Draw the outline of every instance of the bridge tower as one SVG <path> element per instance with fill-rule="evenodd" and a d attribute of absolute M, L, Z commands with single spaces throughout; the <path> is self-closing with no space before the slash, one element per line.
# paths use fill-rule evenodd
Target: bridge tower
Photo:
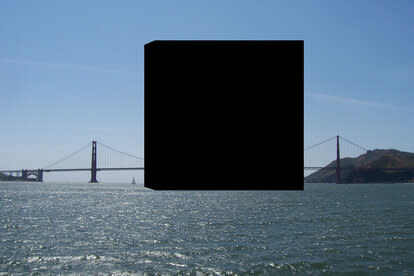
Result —
<path fill-rule="evenodd" d="M 340 151 L 339 136 L 337 136 L 337 151 L 336 168 L 336 182 L 337 184 L 341 183 L 340 170 Z"/>
<path fill-rule="evenodd" d="M 91 167 L 91 178 L 90 183 L 98 183 L 97 178 L 96 180 L 97 166 L 97 154 L 96 145 L 96 141 L 92 141 L 92 150 Z"/>

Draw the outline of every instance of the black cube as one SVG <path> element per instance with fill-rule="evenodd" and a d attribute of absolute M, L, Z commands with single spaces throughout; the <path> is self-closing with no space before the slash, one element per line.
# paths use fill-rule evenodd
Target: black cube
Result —
<path fill-rule="evenodd" d="M 145 45 L 145 187 L 162 190 L 303 190 L 303 139 L 304 41 L 154 41 Z"/>

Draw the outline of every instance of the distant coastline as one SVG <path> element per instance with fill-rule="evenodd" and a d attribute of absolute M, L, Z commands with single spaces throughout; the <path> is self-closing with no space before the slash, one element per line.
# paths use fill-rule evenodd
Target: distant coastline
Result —
<path fill-rule="evenodd" d="M 340 159 L 341 175 L 341 182 L 353 184 L 362 183 L 414 183 L 414 153 L 400 151 L 393 149 L 378 149 L 368 151 L 366 153 L 355 158 L 346 158 Z M 336 159 L 323 168 L 311 174 L 304 178 L 305 183 L 336 183 Z"/>
<path fill-rule="evenodd" d="M 8 175 L 3 174 L 5 173 L 0 173 L 0 181 L 18 181 L 19 179 L 19 177 L 12 176 Z"/>
<path fill-rule="evenodd" d="M 36 179 L 31 178 L 23 179 L 23 178 L 19 176 L 15 176 L 7 175 L 3 173 L 0 172 L 0 181 L 22 181 L 29 182 L 36 181 Z"/>

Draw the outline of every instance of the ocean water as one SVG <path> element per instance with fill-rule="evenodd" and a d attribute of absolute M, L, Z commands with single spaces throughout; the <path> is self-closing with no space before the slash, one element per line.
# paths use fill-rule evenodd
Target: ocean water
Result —
<path fill-rule="evenodd" d="M 137 185 L 118 184 L 60 183 L 22 183 L 0 182 L 0 275 L 47 275 L 51 274 L 74 275 L 298 275 L 374 275 L 381 274 L 414 275 L 414 185 L 406 184 L 345 185 L 325 184 L 305 184 L 305 191 L 216 191 L 204 192 L 180 191 L 152 191 Z"/>

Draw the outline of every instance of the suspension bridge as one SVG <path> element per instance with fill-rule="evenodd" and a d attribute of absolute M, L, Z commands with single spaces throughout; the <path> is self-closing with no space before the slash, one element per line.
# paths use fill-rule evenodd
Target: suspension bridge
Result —
<path fill-rule="evenodd" d="M 118 150 L 112 147 L 103 144 L 96 141 L 92 141 L 86 145 L 66 156 L 42 168 L 36 169 L 6 170 L 0 170 L 2 174 L 9 177 L 14 180 L 43 182 L 44 173 L 61 172 L 90 171 L 90 183 L 97 183 L 97 172 L 102 171 L 114 171 L 137 170 L 144 170 L 143 158 L 127 153 Z M 61 166 L 71 160 L 75 159 L 75 163 L 85 163 L 86 158 L 90 160 L 90 166 L 66 168 Z M 98 156 L 98 144 L 100 147 L 100 152 Z M 97 158 L 101 155 L 100 159 Z"/>
<path fill-rule="evenodd" d="M 106 171 L 144 170 L 144 158 L 120 151 L 112 147 L 103 144 L 93 140 L 86 145 L 66 156 L 48 165 L 38 169 L 25 169 L 15 170 L 5 169 L 0 171 L 4 176 L 8 176 L 13 180 L 42 182 L 45 173 L 71 172 L 80 171 L 90 172 L 90 183 L 97 183 L 97 172 Z M 354 158 L 370 151 L 370 150 L 347 139 L 341 136 L 337 135 L 308 147 L 304 148 L 304 175 L 320 170 L 335 170 L 336 183 L 342 183 L 341 175 L 343 171 L 355 169 L 346 165 L 348 157 Z M 396 170 L 405 171 L 410 170 L 414 171 L 414 168 L 401 168 L 391 167 L 384 168 L 376 167 L 374 168 L 364 168 L 364 170 Z M 77 159 L 71 164 L 85 164 L 81 166 L 72 165 L 71 167 L 66 163 L 72 159 Z"/>
<path fill-rule="evenodd" d="M 366 148 L 338 135 L 337 135 L 308 147 L 304 148 L 304 170 L 306 175 L 306 171 L 315 171 L 323 169 L 326 170 L 335 170 L 336 176 L 336 183 L 341 183 L 341 171 L 353 168 L 341 166 L 341 158 L 351 157 L 356 157 L 360 155 L 369 151 L 370 150 Z M 331 161 L 335 161 L 335 166 L 327 166 L 333 162 Z"/>
<path fill-rule="evenodd" d="M 309 171 L 318 171 L 319 175 L 315 178 L 319 178 L 323 177 L 337 183 L 348 183 L 353 177 L 372 182 L 398 182 L 398 180 L 402 182 L 414 182 L 414 154 L 395 150 L 378 150 L 376 154 L 369 154 L 375 152 L 338 135 L 315 144 L 304 149 L 304 168 L 305 176 L 310 175 Z M 380 157 L 379 153 L 389 155 Z M 395 157 L 390 157 L 392 153 Z"/>

